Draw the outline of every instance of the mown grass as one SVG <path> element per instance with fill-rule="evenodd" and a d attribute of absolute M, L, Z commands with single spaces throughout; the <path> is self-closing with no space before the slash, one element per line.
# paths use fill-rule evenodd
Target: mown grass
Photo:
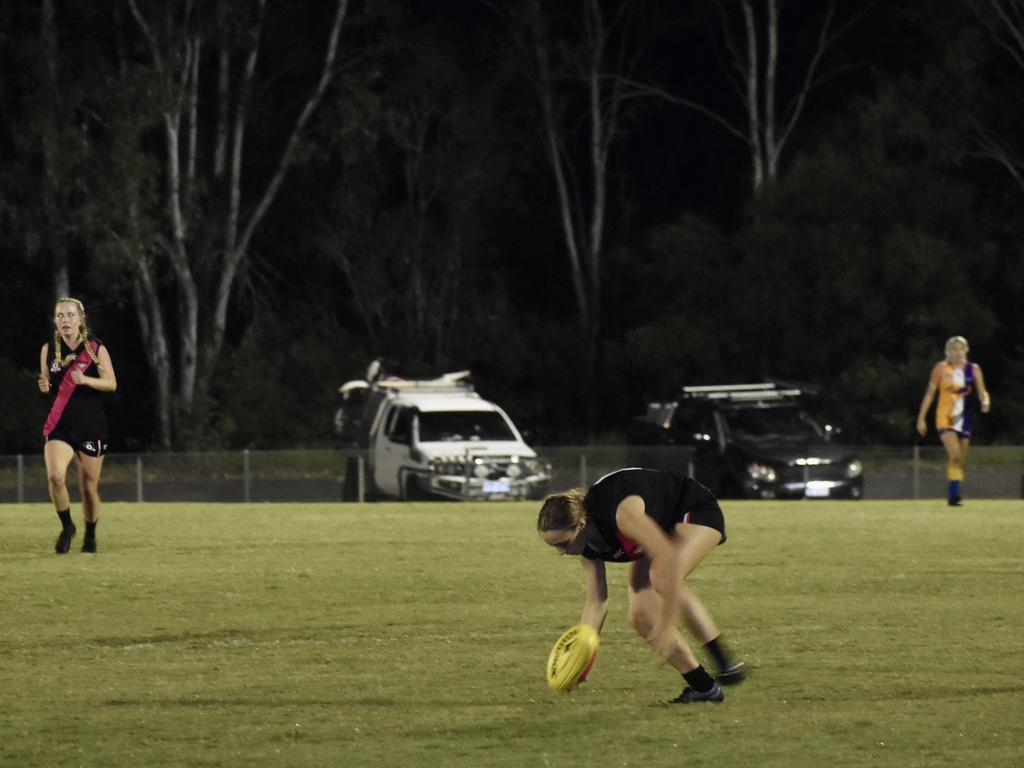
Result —
<path fill-rule="evenodd" d="M 743 766 L 1016 766 L 1024 764 L 1024 616 L 1019 607 L 1024 588 L 1024 507 L 1017 501 L 972 502 L 957 511 L 937 502 L 726 503 L 730 539 L 701 566 L 692 581 L 754 673 L 719 706 L 678 707 L 660 703 L 680 692 L 678 675 L 654 663 L 625 617 L 625 567 L 610 567 L 612 604 L 597 665 L 585 687 L 566 697 L 549 692 L 542 677 L 546 653 L 561 631 L 577 620 L 583 594 L 578 565 L 549 551 L 536 540 L 534 504 L 218 505 L 106 505 L 98 555 L 53 556 L 54 514 L 44 505 L 0 506 L 0 577 L 3 587 L 0 633 L 0 764 L 7 766 L 606 766 L 714 765 Z"/>

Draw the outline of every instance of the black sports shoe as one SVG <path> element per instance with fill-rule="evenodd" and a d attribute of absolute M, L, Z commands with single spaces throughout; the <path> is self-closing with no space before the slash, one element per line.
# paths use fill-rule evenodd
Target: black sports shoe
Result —
<path fill-rule="evenodd" d="M 668 703 L 684 704 L 690 703 L 711 702 L 718 703 L 724 701 L 724 694 L 719 684 L 716 682 L 709 691 L 700 692 L 691 687 L 686 687 L 679 696 Z"/>
<path fill-rule="evenodd" d="M 87 553 L 97 553 L 97 543 L 95 537 L 90 538 L 88 537 L 84 539 L 81 551 Z"/>
<path fill-rule="evenodd" d="M 56 554 L 64 554 L 68 552 L 70 548 L 71 542 L 75 535 L 77 530 L 73 525 L 69 528 L 64 528 L 59 535 L 56 541 L 55 548 Z"/>
<path fill-rule="evenodd" d="M 948 500 L 948 505 L 951 506 L 958 506 L 956 507 L 962 506 L 962 498 L 959 496 L 957 496 Z"/>
<path fill-rule="evenodd" d="M 725 686 L 738 684 L 744 681 L 747 675 L 744 662 L 740 661 L 732 664 L 726 667 L 720 671 L 716 678 L 717 684 Z"/>

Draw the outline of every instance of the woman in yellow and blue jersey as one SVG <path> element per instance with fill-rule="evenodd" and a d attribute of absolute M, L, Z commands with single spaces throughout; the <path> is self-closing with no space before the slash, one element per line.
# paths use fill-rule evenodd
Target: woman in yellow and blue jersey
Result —
<path fill-rule="evenodd" d="M 948 503 L 952 506 L 961 506 L 961 484 L 964 478 L 963 470 L 971 435 L 970 411 L 967 400 L 976 392 L 983 413 L 990 412 L 991 402 L 980 366 L 967 362 L 968 342 L 963 336 L 953 336 L 945 343 L 945 360 L 938 362 L 933 368 L 928 386 L 920 407 L 917 422 L 917 432 L 924 436 L 927 430 L 925 417 L 937 393 L 935 424 L 941 441 L 947 452 Z"/>

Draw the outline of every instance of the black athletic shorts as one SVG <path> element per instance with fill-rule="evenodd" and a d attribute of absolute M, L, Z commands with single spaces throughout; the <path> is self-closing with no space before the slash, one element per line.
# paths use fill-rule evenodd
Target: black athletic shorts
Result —
<path fill-rule="evenodd" d="M 727 539 L 723 512 L 717 499 L 709 490 L 699 483 L 691 479 L 687 479 L 685 489 L 676 506 L 676 511 L 681 522 L 694 524 L 712 528 L 720 532 L 722 536 L 720 543 L 724 543 Z"/>
<path fill-rule="evenodd" d="M 56 429 L 45 438 L 43 442 L 58 441 L 66 443 L 71 446 L 76 453 L 81 453 L 93 457 L 100 457 L 106 454 L 109 449 L 109 443 L 106 437 L 101 437 L 90 439 L 75 439 L 63 433 L 60 429 Z"/>

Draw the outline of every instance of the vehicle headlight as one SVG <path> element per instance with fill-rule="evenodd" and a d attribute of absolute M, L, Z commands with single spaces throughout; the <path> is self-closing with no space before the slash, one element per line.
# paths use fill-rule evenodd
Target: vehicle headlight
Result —
<path fill-rule="evenodd" d="M 852 478 L 860 476 L 863 471 L 863 467 L 862 462 L 858 459 L 852 459 L 847 464 L 846 471 L 847 477 Z"/>
<path fill-rule="evenodd" d="M 434 459 L 430 462 L 432 470 L 435 474 L 450 475 L 467 475 L 467 469 L 465 463 L 455 457 L 439 457 Z"/>
<path fill-rule="evenodd" d="M 522 473 L 522 467 L 517 463 L 510 463 L 507 468 L 506 472 L 508 477 L 514 479 L 518 478 Z"/>
<path fill-rule="evenodd" d="M 765 464 L 754 462 L 747 466 L 748 473 L 753 480 L 762 480 L 768 482 L 774 482 L 776 479 L 776 471 L 770 466 Z"/>

